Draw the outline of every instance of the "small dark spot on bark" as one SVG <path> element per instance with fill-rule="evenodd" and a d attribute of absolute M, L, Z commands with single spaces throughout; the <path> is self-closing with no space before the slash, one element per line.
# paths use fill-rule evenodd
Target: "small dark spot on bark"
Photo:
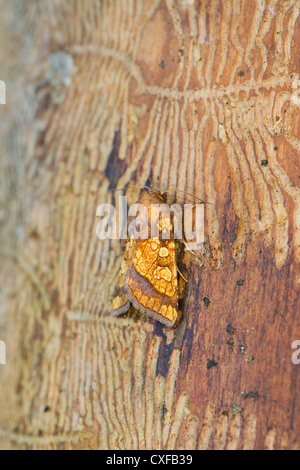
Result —
<path fill-rule="evenodd" d="M 207 359 L 207 369 L 211 369 L 209 368 L 214 367 L 218 365 L 218 363 L 214 360 L 216 359 Z"/>
<path fill-rule="evenodd" d="M 244 279 L 238 279 L 240 280 L 236 281 L 236 284 L 239 286 L 243 286 L 244 282 Z"/>
<path fill-rule="evenodd" d="M 245 395 L 246 400 L 248 398 L 252 398 L 255 402 L 259 397 L 259 392 L 255 389 L 256 390 L 251 390 L 247 393 Z"/>
<path fill-rule="evenodd" d="M 227 324 L 226 328 L 226 332 L 230 334 L 230 335 L 234 334 L 235 330 L 235 329 L 231 324 Z"/>
<path fill-rule="evenodd" d="M 210 301 L 208 297 L 204 297 L 203 300 L 205 307 L 208 307 L 210 303 Z"/>
<path fill-rule="evenodd" d="M 59 293 L 58 289 L 54 289 L 50 291 L 50 295 L 51 303 L 53 306 L 58 304 L 59 302 Z"/>
<path fill-rule="evenodd" d="M 275 120 L 276 118 L 276 121 L 279 121 L 280 117 L 278 116 L 276 116 Z"/>
<path fill-rule="evenodd" d="M 29 230 L 28 235 L 29 238 L 36 241 L 37 240 L 41 239 L 40 238 L 38 231 L 36 228 L 33 228 Z"/>
<path fill-rule="evenodd" d="M 244 76 L 244 71 L 240 70 L 239 72 L 238 70 L 238 76 L 242 76 L 240 77 Z"/>
<path fill-rule="evenodd" d="M 159 65 L 160 68 L 164 69 L 165 67 L 165 62 L 162 60 Z"/>
<path fill-rule="evenodd" d="M 51 407 L 47 405 L 46 407 L 45 405 L 44 412 L 45 413 L 49 412 L 51 408 L 49 408 Z"/>
<path fill-rule="evenodd" d="M 278 147 L 276 145 L 273 149 L 276 151 L 277 149 L 278 151 Z"/>
<path fill-rule="evenodd" d="M 261 165 L 265 167 L 269 166 L 268 165 L 268 160 L 264 159 L 262 160 L 261 161 Z"/>
<path fill-rule="evenodd" d="M 227 343 L 232 349 L 234 346 L 234 342 L 233 338 L 230 338 L 227 342 Z"/>

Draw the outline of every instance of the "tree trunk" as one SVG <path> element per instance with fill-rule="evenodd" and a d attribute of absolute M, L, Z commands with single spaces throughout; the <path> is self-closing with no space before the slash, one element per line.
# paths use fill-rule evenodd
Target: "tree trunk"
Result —
<path fill-rule="evenodd" d="M 2 63 L 0 79 L 6 81 L 6 105 L 0 105 L 1 155 L 0 215 L 1 233 L 0 283 L 0 339 L 6 343 L 6 365 L 0 365 L 0 443 L 2 449 L 262 449 L 299 448 L 300 422 L 299 371 L 293 342 L 300 340 L 299 307 L 300 274 L 299 105 L 299 0 L 121 0 L 19 1 L 1 2 L 1 25 Z M 211 203 L 205 205 L 206 251 L 190 261 L 181 322 L 173 331 L 135 311 L 118 318 L 109 315 L 121 264 L 123 247 L 120 241 L 99 241 L 96 236 L 96 206 L 117 200 L 116 188 L 125 188 L 131 204 L 145 183 L 159 189 L 183 189 Z"/>

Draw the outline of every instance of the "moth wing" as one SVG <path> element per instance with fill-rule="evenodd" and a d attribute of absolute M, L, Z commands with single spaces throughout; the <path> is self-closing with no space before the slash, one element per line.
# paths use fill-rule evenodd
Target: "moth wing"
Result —
<path fill-rule="evenodd" d="M 126 275 L 130 266 L 132 262 L 137 243 L 135 239 L 132 236 L 127 242 L 121 266 L 120 275 L 118 285 L 116 290 L 116 294 L 113 301 L 113 308 L 112 315 L 117 316 L 123 313 L 127 312 L 130 306 L 130 302 L 124 289 L 124 283 Z"/>
<path fill-rule="evenodd" d="M 170 327 L 174 326 L 179 319 L 178 308 L 178 293 L 177 270 L 175 256 L 175 245 L 173 240 L 160 241 L 159 237 L 138 242 L 134 256 L 125 278 L 124 287 L 128 299 L 136 309 L 150 316 L 164 324 Z"/>

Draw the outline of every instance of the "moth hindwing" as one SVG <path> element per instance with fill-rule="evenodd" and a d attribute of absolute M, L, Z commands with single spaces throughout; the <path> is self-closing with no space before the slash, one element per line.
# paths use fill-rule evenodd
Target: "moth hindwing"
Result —
<path fill-rule="evenodd" d="M 128 240 L 122 264 L 116 297 L 113 302 L 113 315 L 118 315 L 127 311 L 131 304 L 139 311 L 152 317 L 169 327 L 173 326 L 178 322 L 180 317 L 178 307 L 178 285 L 173 224 L 170 216 L 162 217 L 158 206 L 166 203 L 164 197 L 156 191 L 141 190 L 138 202 L 143 205 L 145 211 L 140 214 L 140 221 L 141 232 L 150 234 L 150 222 L 155 222 L 158 229 L 158 236 L 143 239 L 131 236 Z M 162 235 L 166 228 L 169 232 L 166 240 Z"/>

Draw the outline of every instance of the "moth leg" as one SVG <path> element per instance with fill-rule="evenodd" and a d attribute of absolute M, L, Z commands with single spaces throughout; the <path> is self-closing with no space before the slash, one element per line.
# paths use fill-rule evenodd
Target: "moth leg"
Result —
<path fill-rule="evenodd" d="M 179 269 L 177 265 L 176 267 L 178 272 L 182 279 L 187 283 L 188 281 L 187 280 L 183 275 Z"/>
<path fill-rule="evenodd" d="M 184 251 L 184 247 L 181 239 L 175 239 L 176 253 L 176 265 L 177 273 L 179 274 L 178 279 L 178 299 L 184 298 L 185 294 L 185 289 L 188 281 L 189 267 L 189 261 L 188 257 Z"/>
<path fill-rule="evenodd" d="M 200 257 L 192 250 L 189 247 L 186 241 L 184 240 L 182 240 L 183 243 L 186 249 L 187 250 L 191 253 L 200 261 L 202 261 Z"/>

